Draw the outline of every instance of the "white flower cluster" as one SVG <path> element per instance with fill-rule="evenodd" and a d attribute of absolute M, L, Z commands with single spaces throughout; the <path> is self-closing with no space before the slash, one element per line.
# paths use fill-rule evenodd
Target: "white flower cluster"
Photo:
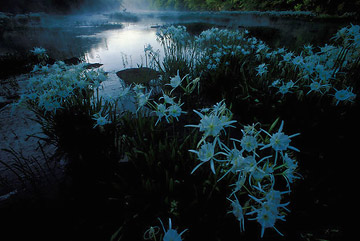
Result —
<path fill-rule="evenodd" d="M 200 145 L 208 137 L 213 137 L 216 141 L 220 135 L 222 130 L 227 127 L 234 127 L 230 125 L 236 122 L 235 120 L 231 120 L 232 114 L 230 110 L 226 108 L 226 105 L 223 100 L 215 105 L 210 109 L 206 108 L 201 110 L 201 113 L 195 110 L 193 111 L 201 117 L 200 124 L 196 125 L 188 125 L 185 127 L 195 127 L 199 128 L 201 132 L 204 132 L 203 137 L 199 143 Z"/>
<path fill-rule="evenodd" d="M 43 48 L 39 47 L 35 47 L 31 50 L 29 51 L 31 52 L 35 55 L 44 55 L 46 54 L 46 50 Z"/>
<path fill-rule="evenodd" d="M 177 104 L 175 101 L 175 97 L 171 97 L 163 93 L 163 96 L 159 98 L 159 102 L 161 99 L 163 103 L 154 102 L 154 112 L 158 118 L 157 122 L 155 124 L 156 126 L 160 120 L 164 117 L 168 123 L 174 118 L 177 120 L 181 115 L 182 114 L 187 112 L 181 110 L 183 109 L 181 107 L 183 104 L 179 100 Z"/>
<path fill-rule="evenodd" d="M 77 103 L 78 100 L 89 99 L 91 105 L 97 110 L 96 113 L 90 113 L 95 122 L 94 127 L 101 126 L 111 123 L 109 116 L 114 115 L 106 112 L 102 106 L 111 103 L 116 107 L 119 103 L 123 108 L 122 112 L 131 111 L 131 107 L 123 105 L 124 103 L 133 102 L 136 107 L 136 113 L 145 114 L 149 109 L 145 108 L 151 106 L 158 119 L 156 124 L 164 117 L 168 123 L 174 118 L 177 120 L 184 112 L 181 107 L 183 105 L 180 101 L 175 102 L 175 97 L 171 97 L 163 93 L 163 96 L 159 98 L 158 102 L 150 103 L 150 98 L 152 94 L 152 90 L 149 91 L 146 87 L 140 84 L 136 84 L 125 87 L 123 87 L 116 97 L 112 96 L 108 98 L 99 94 L 99 89 L 102 87 L 101 82 L 106 81 L 108 77 L 102 69 L 87 69 L 85 63 L 72 66 L 66 66 L 61 60 L 52 65 L 47 66 L 36 65 L 32 71 L 32 75 L 27 81 L 27 91 L 22 95 L 20 100 L 17 105 L 30 103 L 46 113 L 56 114 L 57 110 L 66 108 L 73 103 Z M 182 82 L 177 83 L 179 76 L 174 76 L 170 84 L 174 89 Z M 102 107 L 98 108 L 99 103 Z M 111 111 L 118 111 L 114 109 Z"/>
<path fill-rule="evenodd" d="M 196 45 L 201 52 L 199 60 L 205 67 L 208 70 L 214 70 L 218 69 L 221 64 L 229 65 L 229 62 L 232 57 L 238 55 L 246 56 L 255 51 L 255 44 L 262 43 L 255 38 L 247 37 L 248 31 L 231 31 L 224 29 L 213 28 L 202 32 L 195 40 Z"/>
<path fill-rule="evenodd" d="M 156 101 L 151 101 L 150 98 L 152 94 L 152 88 L 149 92 L 146 87 L 140 84 L 135 84 L 133 87 L 129 86 L 123 90 L 127 93 L 123 94 L 121 99 L 124 99 L 125 95 L 129 97 L 133 95 L 135 100 L 135 104 L 137 107 L 136 113 L 140 113 L 140 111 L 145 110 L 140 114 L 145 114 L 149 107 L 153 110 L 151 113 L 155 114 L 158 118 L 155 124 L 156 125 L 164 118 L 169 124 L 175 117 L 176 121 L 181 115 L 187 113 L 181 109 L 182 104 L 180 100 L 176 102 L 174 97 L 169 96 L 163 92 L 161 97 Z M 171 79 L 169 85 L 173 87 L 172 91 L 179 86 L 182 80 L 180 79 L 179 74 Z"/>
<path fill-rule="evenodd" d="M 339 42 L 343 46 L 350 46 L 355 49 L 359 50 L 360 48 L 360 26 L 351 24 L 350 26 L 346 27 L 344 27 L 337 32 L 333 38 L 335 40 Z"/>
<path fill-rule="evenodd" d="M 28 104 L 43 112 L 45 115 L 50 114 L 56 114 L 59 109 L 67 109 L 74 105 L 84 103 L 87 101 L 92 106 L 89 110 L 89 113 L 95 121 L 94 127 L 101 126 L 111 123 L 108 117 L 101 105 L 105 105 L 108 101 L 103 102 L 98 91 L 101 86 L 101 83 L 107 79 L 106 73 L 101 69 L 86 69 L 86 62 L 78 65 L 67 66 L 63 61 L 59 61 L 52 65 L 35 65 L 34 69 L 31 71 L 31 75 L 27 81 L 26 91 L 21 95 L 20 100 L 14 105 L 17 106 Z M 100 109 L 96 107 L 100 104 Z M 96 113 L 92 113 L 96 110 Z"/>
<path fill-rule="evenodd" d="M 45 49 L 41 47 L 35 47 L 31 50 L 30 51 L 31 53 L 36 56 L 39 61 L 45 63 L 46 61 L 49 57 L 47 53 L 46 49 Z"/>
<path fill-rule="evenodd" d="M 228 198 L 231 202 L 232 212 L 240 224 L 240 230 L 244 230 L 244 219 L 245 215 L 256 215 L 256 217 L 248 219 L 258 221 L 262 227 L 261 236 L 263 236 L 265 228 L 273 228 L 277 231 L 275 224 L 277 220 L 285 220 L 281 210 L 286 210 L 286 204 L 281 204 L 282 194 L 290 192 L 290 186 L 295 179 L 299 178 L 296 174 L 297 164 L 296 160 L 292 159 L 292 151 L 300 152 L 297 148 L 290 145 L 291 139 L 299 134 L 288 135 L 283 132 L 284 122 L 281 122 L 279 129 L 275 132 L 269 131 L 259 128 L 259 124 L 255 124 L 246 126 L 241 130 L 242 134 L 242 139 L 236 139 L 230 138 L 232 147 L 228 147 L 222 140 L 222 134 L 225 133 L 225 128 L 236 128 L 232 124 L 237 121 L 231 119 L 232 115 L 230 110 L 226 108 L 226 104 L 222 101 L 211 108 L 202 110 L 201 112 L 194 110 L 201 118 L 199 125 L 190 125 L 186 126 L 198 128 L 203 133 L 203 137 L 200 141 L 196 150 L 188 150 L 196 155 L 200 163 L 193 169 L 192 174 L 202 165 L 206 163 L 210 164 L 211 171 L 217 176 L 222 173 L 219 181 L 230 174 L 235 177 L 235 183 L 231 184 L 233 191 Z M 275 190 L 275 180 L 278 178 L 282 178 L 287 182 L 286 191 L 281 191 Z M 274 128 L 277 122 L 276 120 L 270 129 Z M 244 191 L 249 195 L 243 195 Z"/>
<path fill-rule="evenodd" d="M 147 88 L 141 84 L 135 84 L 132 88 L 133 94 L 134 92 L 135 99 L 137 106 L 138 107 L 136 111 L 138 112 L 139 110 L 143 109 L 148 102 L 150 98 L 151 94 L 151 90 L 147 92 Z"/>
<path fill-rule="evenodd" d="M 210 47 L 215 45 L 226 46 L 239 45 L 239 43 L 245 40 L 247 41 L 246 35 L 248 34 L 248 31 L 230 31 L 226 29 L 211 28 L 211 29 L 203 31 L 200 35 L 196 37 L 195 41 L 197 42 L 199 48 L 203 50 Z M 249 42 L 253 41 L 252 37 Z"/>
<path fill-rule="evenodd" d="M 156 125 L 161 121 L 163 116 L 169 124 L 175 117 L 177 121 L 181 114 L 185 114 L 188 112 L 183 111 L 181 107 L 184 103 L 181 103 L 181 100 L 175 102 L 175 97 L 170 96 L 175 89 L 179 87 L 183 90 L 185 95 L 189 95 L 194 91 L 196 87 L 199 87 L 200 78 L 196 78 L 191 81 L 187 74 L 181 78 L 178 70 L 176 75 L 171 78 L 169 84 L 164 84 L 172 88 L 169 95 L 165 94 L 163 90 L 163 96 L 159 98 L 157 102 L 153 100 L 153 103 L 147 102 L 150 107 L 154 110 L 153 112 L 158 118 L 155 124 Z M 184 81 L 186 83 L 184 86 Z"/>
<path fill-rule="evenodd" d="M 189 38 L 190 40 L 190 35 L 187 31 L 185 26 L 176 26 L 170 25 L 172 26 L 167 26 L 159 28 L 156 34 L 157 36 L 157 40 L 165 45 L 170 45 L 170 42 L 175 44 L 180 47 L 185 47 L 188 42 Z"/>
<path fill-rule="evenodd" d="M 319 51 L 315 51 L 315 48 L 310 45 L 304 46 L 303 51 L 300 55 L 296 55 L 292 52 L 288 52 L 284 49 L 280 49 L 273 51 L 261 52 L 263 57 L 270 56 L 267 61 L 280 75 L 275 76 L 276 80 L 269 86 L 278 88 L 278 93 L 283 94 L 290 93 L 296 90 L 303 90 L 308 94 L 313 93 L 317 93 L 321 95 L 328 94 L 335 97 L 336 105 L 341 102 L 351 102 L 356 98 L 356 94 L 353 93 L 346 80 L 348 70 L 354 67 L 358 66 L 360 57 L 360 26 L 356 25 L 351 26 L 340 29 L 333 38 L 338 45 L 327 45 L 319 47 Z M 295 78 L 296 85 L 292 82 Z"/>
<path fill-rule="evenodd" d="M 325 44 L 325 46 L 316 48 L 310 45 L 305 45 L 301 54 L 297 55 L 283 48 L 273 50 L 260 40 L 253 37 L 248 36 L 248 31 L 236 31 L 224 29 L 213 28 L 202 32 L 199 36 L 195 37 L 194 44 L 188 46 L 193 46 L 195 49 L 189 52 L 195 62 L 194 66 L 201 67 L 204 72 L 225 71 L 226 66 L 230 65 L 233 58 L 236 57 L 240 59 L 248 56 L 249 63 L 254 65 L 253 68 L 258 78 L 265 83 L 269 83 L 269 88 L 276 88 L 278 94 L 285 95 L 289 93 L 299 92 L 303 92 L 307 94 L 316 93 L 322 95 L 326 94 L 334 97 L 335 103 L 346 102 L 353 102 L 357 95 L 352 91 L 351 83 L 347 80 L 347 74 L 350 69 L 358 68 L 360 59 L 360 25 L 350 25 L 339 30 L 332 39 L 336 45 Z M 171 43 L 177 43 L 179 36 L 188 36 L 185 32 L 185 28 L 171 26 L 168 30 L 162 29 L 162 31 L 169 34 L 163 35 L 170 38 L 175 37 Z M 185 45 L 179 45 L 172 48 L 178 49 Z"/>
<path fill-rule="evenodd" d="M 26 92 L 22 95 L 19 103 L 30 101 L 38 106 L 37 107 L 47 112 L 55 112 L 63 107 L 64 102 L 73 96 L 80 94 L 83 90 L 86 92 L 91 92 L 100 86 L 101 82 L 106 79 L 105 72 L 101 70 L 90 70 L 86 69 L 84 64 L 73 66 L 67 66 L 61 60 L 50 66 L 42 66 L 36 65 L 32 71 L 33 75 L 27 80 L 27 85 Z"/>

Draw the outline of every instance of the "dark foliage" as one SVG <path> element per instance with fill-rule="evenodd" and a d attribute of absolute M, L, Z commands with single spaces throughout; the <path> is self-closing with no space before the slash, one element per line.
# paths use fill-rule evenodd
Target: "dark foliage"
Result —
<path fill-rule="evenodd" d="M 1 68 L 0 75 L 0 80 L 3 79 L 9 78 L 9 77 L 30 72 L 35 64 L 38 62 L 36 57 L 32 55 L 28 54 L 12 53 L 14 54 L 8 54 L 0 56 L 0 64 Z"/>
<path fill-rule="evenodd" d="M 278 0 L 274 1 L 256 0 L 182 0 L 150 0 L 154 7 L 169 9 L 188 10 L 258 10 L 262 11 L 271 10 L 284 10 L 309 11 L 318 13 L 337 14 L 341 15 L 347 12 L 356 12 L 356 9 L 360 9 L 360 1 L 332 0 L 302 0 L 298 1 L 294 0 Z"/>

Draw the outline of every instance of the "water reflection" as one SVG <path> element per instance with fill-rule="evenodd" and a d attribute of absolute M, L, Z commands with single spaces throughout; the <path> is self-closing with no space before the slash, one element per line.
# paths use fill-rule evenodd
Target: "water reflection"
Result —
<path fill-rule="evenodd" d="M 89 37 L 91 36 L 108 29 L 118 29 L 122 27 L 122 25 L 111 23 L 101 15 L 62 16 L 42 14 L 39 15 L 40 20 L 27 23 L 21 26 L 12 26 L 12 25 L 0 33 L 0 47 L 1 54 L 8 52 L 27 52 L 35 46 L 42 47 L 48 50 L 48 52 L 52 58 L 59 59 L 64 59 L 74 57 L 79 57 L 84 56 L 84 52 L 88 51 L 92 46 L 97 44 L 102 39 Z"/>
<path fill-rule="evenodd" d="M 85 53 L 85 58 L 91 63 L 102 63 L 105 71 L 114 71 L 129 67 L 136 67 L 139 65 L 146 65 L 144 57 L 144 48 L 148 43 L 156 50 L 162 48 L 156 40 L 156 30 L 147 26 L 129 25 L 124 28 L 125 29 L 104 31 L 104 32 L 97 34 L 93 37 L 102 39 L 102 41 Z"/>

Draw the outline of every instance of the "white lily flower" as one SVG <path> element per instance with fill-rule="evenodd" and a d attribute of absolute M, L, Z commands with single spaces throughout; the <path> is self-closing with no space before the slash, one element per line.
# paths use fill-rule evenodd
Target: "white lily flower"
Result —
<path fill-rule="evenodd" d="M 249 152 L 255 151 L 255 150 L 258 146 L 259 145 L 257 141 L 255 136 L 249 135 L 244 135 L 240 142 L 242 148 Z"/>
<path fill-rule="evenodd" d="M 297 133 L 289 136 L 283 133 L 282 131 L 284 123 L 284 121 L 282 121 L 280 126 L 278 132 L 275 133 L 271 135 L 267 132 L 264 130 L 263 130 L 266 134 L 270 136 L 270 143 L 266 145 L 259 149 L 262 150 L 266 148 L 271 147 L 277 152 L 281 152 L 286 150 L 289 149 L 299 152 L 300 150 L 294 147 L 289 145 L 291 141 L 290 137 L 291 138 L 300 135 L 300 133 Z"/>
<path fill-rule="evenodd" d="M 200 124 L 196 125 L 187 125 L 187 127 L 198 127 L 200 131 L 204 132 L 204 138 L 211 136 L 215 137 L 219 135 L 221 131 L 222 129 L 223 131 L 225 127 L 228 127 L 232 125 L 230 124 L 237 122 L 234 120 L 231 121 L 226 118 L 220 117 L 214 114 L 211 114 L 205 115 L 195 110 L 193 111 L 201 117 Z"/>
<path fill-rule="evenodd" d="M 177 75 L 171 78 L 170 80 L 170 84 L 166 84 L 169 85 L 174 89 L 180 85 L 182 80 L 181 79 L 179 74 L 179 70 L 177 70 Z"/>
<path fill-rule="evenodd" d="M 215 174 L 214 160 L 215 161 L 220 161 L 216 159 L 215 156 L 223 153 L 215 153 L 216 140 L 212 143 L 203 142 L 205 143 L 201 146 L 199 151 L 191 150 L 188 151 L 197 154 L 198 158 L 201 162 L 201 163 L 196 166 L 192 171 L 191 174 L 195 172 L 199 167 L 205 163 L 210 162 L 210 166 L 213 173 Z"/>
<path fill-rule="evenodd" d="M 158 118 L 155 124 L 156 126 L 158 123 L 162 118 L 163 117 L 165 117 L 168 122 L 168 119 L 167 110 L 165 104 L 161 104 L 155 103 L 156 104 L 155 111 L 154 111 Z"/>
<path fill-rule="evenodd" d="M 230 213 L 232 213 L 236 218 L 239 222 L 240 226 L 240 230 L 241 232 L 245 230 L 244 223 L 244 218 L 243 209 L 239 202 L 239 201 L 235 194 L 235 201 L 232 200 L 228 198 L 227 199 L 231 202 L 232 210 Z"/>
<path fill-rule="evenodd" d="M 259 222 L 262 228 L 261 231 L 261 237 L 263 237 L 266 228 L 272 228 L 276 231 L 282 236 L 284 235 L 280 231 L 276 229 L 275 224 L 277 220 L 285 221 L 285 216 L 280 214 L 279 208 L 283 208 L 288 211 L 290 211 L 285 207 L 290 203 L 280 204 L 281 198 L 281 194 L 288 192 L 282 192 L 271 189 L 268 193 L 266 193 L 265 197 L 261 199 L 256 198 L 250 195 L 249 196 L 257 202 L 260 203 L 260 208 L 254 208 L 254 210 L 246 214 L 249 215 L 256 214 L 258 215 L 254 218 L 248 220 L 255 220 Z M 261 190 L 262 192 L 266 191 Z"/>
<path fill-rule="evenodd" d="M 177 232 L 175 229 L 172 229 L 172 223 L 170 217 L 169 219 L 169 229 L 167 230 L 165 230 L 164 226 L 161 220 L 159 218 L 159 220 L 161 224 L 165 234 L 164 233 L 163 241 L 182 241 L 181 236 L 182 234 L 188 230 L 189 229 L 186 229 L 179 234 Z"/>
<path fill-rule="evenodd" d="M 256 68 L 257 73 L 256 75 L 262 76 L 268 72 L 267 67 L 265 63 L 261 64 L 257 67 Z"/>
<path fill-rule="evenodd" d="M 178 117 L 183 113 L 187 113 L 184 111 L 182 111 L 181 106 L 182 105 L 177 104 L 174 104 L 170 106 L 167 109 L 168 115 L 177 119 L 178 121 Z"/>
<path fill-rule="evenodd" d="M 111 121 L 107 120 L 108 115 L 104 116 L 101 116 L 101 113 L 98 113 L 94 114 L 94 115 L 93 119 L 96 120 L 96 123 L 93 128 L 95 128 L 97 126 L 103 126 L 107 124 L 111 123 Z"/>
<path fill-rule="evenodd" d="M 337 106 L 340 101 L 352 101 L 356 98 L 356 94 L 353 93 L 351 88 L 350 90 L 349 87 L 348 88 L 340 90 L 338 90 L 334 88 L 336 91 L 335 95 L 334 96 L 336 99 L 336 104 Z"/>
<path fill-rule="evenodd" d="M 45 55 L 46 53 L 46 49 L 45 49 L 41 47 L 35 47 L 31 50 L 29 51 L 31 52 L 35 55 Z"/>

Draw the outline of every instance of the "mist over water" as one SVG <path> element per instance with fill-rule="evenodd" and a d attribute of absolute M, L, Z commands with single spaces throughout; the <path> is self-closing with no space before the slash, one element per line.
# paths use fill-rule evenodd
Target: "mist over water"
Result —
<path fill-rule="evenodd" d="M 150 3 L 150 1 L 146 0 L 123 0 L 122 2 L 122 6 L 129 11 L 136 11 L 134 12 L 141 10 L 148 10 L 152 9 L 152 7 Z"/>
<path fill-rule="evenodd" d="M 245 28 L 249 30 L 250 34 L 266 42 L 273 48 L 284 46 L 291 50 L 295 50 L 310 42 L 315 46 L 322 44 L 340 28 L 346 25 L 341 23 L 313 22 L 300 18 L 293 18 L 285 16 L 286 13 L 269 13 L 265 14 L 257 12 L 201 12 L 169 11 L 156 11 L 146 10 L 148 6 L 145 2 L 138 1 L 134 2 L 127 0 L 121 9 L 110 12 L 85 12 L 74 14 L 50 14 L 42 13 L 25 15 L 26 23 L 5 30 L 0 37 L 0 54 L 17 51 L 22 52 L 28 51 L 34 47 L 42 47 L 48 50 L 49 55 L 55 59 L 64 59 L 74 57 L 83 57 L 91 63 L 102 63 L 107 71 L 117 70 L 130 67 L 136 67 L 144 63 L 144 45 L 151 44 L 155 50 L 161 49 L 156 40 L 156 28 L 163 25 L 178 24 L 185 25 L 192 34 L 198 34 L 205 29 L 213 27 L 240 29 Z M 306 15 L 310 13 L 302 13 Z"/>

